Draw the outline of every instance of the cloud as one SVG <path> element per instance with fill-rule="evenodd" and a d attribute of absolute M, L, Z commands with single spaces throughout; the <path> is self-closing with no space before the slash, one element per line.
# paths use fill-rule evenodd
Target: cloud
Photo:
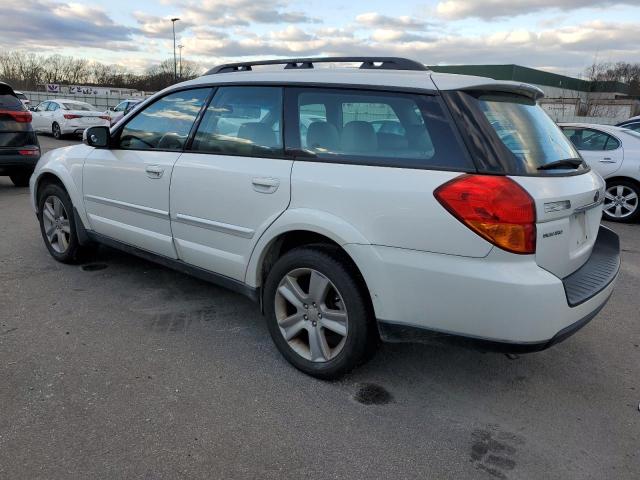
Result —
<path fill-rule="evenodd" d="M 550 9 L 555 9 L 567 11 L 588 7 L 599 8 L 615 5 L 627 5 L 638 6 L 638 0 L 481 0 L 445 0 L 439 2 L 436 7 L 437 15 L 447 19 L 458 19 L 472 17 L 488 20 L 498 18 L 515 16 Z"/>
<path fill-rule="evenodd" d="M 0 44 L 6 48 L 35 48 L 72 47 L 79 48 L 83 47 L 102 48 L 112 50 L 137 50 L 139 46 L 131 42 L 132 35 L 136 33 L 135 29 L 117 24 L 100 8 L 74 3 L 60 3 L 47 0 L 22 0 L 18 2 L 3 3 L 2 8 L 2 26 L 0 30 Z"/>
<path fill-rule="evenodd" d="M 427 22 L 412 17 L 406 16 L 393 17 L 374 12 L 368 12 L 356 16 L 356 22 L 365 26 L 383 28 L 403 28 L 411 30 L 417 30 L 427 27 Z"/>

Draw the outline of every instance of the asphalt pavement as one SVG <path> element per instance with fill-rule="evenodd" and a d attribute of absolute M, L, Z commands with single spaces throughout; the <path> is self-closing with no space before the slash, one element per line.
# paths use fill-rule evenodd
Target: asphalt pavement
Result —
<path fill-rule="evenodd" d="M 63 265 L 54 261 L 46 251 L 25 189 L 15 188 L 6 177 L 0 179 L 0 479 L 178 479 L 182 478 L 339 479 L 637 479 L 640 475 L 640 225 L 609 224 L 621 236 L 623 251 L 622 273 L 610 302 L 594 320 L 570 339 L 544 352 L 515 357 L 436 345 L 384 345 L 371 362 L 337 382 L 322 382 L 296 371 L 282 358 L 271 341 L 257 306 L 239 295 L 111 249 L 100 248 L 85 265 Z M 43 149 L 62 144 L 45 137 Z"/>

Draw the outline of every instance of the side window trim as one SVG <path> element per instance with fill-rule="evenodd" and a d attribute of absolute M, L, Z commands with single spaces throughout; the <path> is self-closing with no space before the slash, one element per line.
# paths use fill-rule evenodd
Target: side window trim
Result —
<path fill-rule="evenodd" d="M 164 151 L 175 152 L 179 151 L 184 152 L 191 138 L 191 135 L 194 131 L 192 126 L 184 146 L 183 146 L 182 150 L 170 149 L 171 150 L 163 149 L 135 149 L 133 148 L 121 149 L 117 143 L 124 128 L 140 114 L 154 104 L 168 96 L 177 93 L 193 90 L 206 89 L 210 90 L 206 99 L 198 114 L 194 123 L 198 120 L 205 110 L 213 96 L 212 91 L 215 91 L 218 87 L 204 84 L 206 85 L 197 85 L 186 88 L 177 89 L 167 92 L 163 95 L 153 99 L 153 101 L 145 105 L 143 109 L 138 109 L 134 115 L 130 115 L 126 117 L 126 122 L 118 126 L 116 130 L 112 131 L 110 137 L 110 149 L 115 150 L 142 151 L 155 151 L 160 152 Z"/>

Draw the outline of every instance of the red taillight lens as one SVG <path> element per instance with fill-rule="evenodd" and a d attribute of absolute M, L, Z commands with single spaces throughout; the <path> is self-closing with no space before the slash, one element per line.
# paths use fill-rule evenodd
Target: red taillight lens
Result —
<path fill-rule="evenodd" d="M 536 218 L 534 201 L 524 189 L 508 177 L 500 176 L 462 175 L 440 186 L 434 193 L 437 200 L 452 214 L 465 225 L 498 247 L 517 254 L 533 254 L 536 249 Z"/>
<path fill-rule="evenodd" d="M 31 112 L 27 111 L 0 110 L 0 119 L 8 116 L 10 120 L 20 123 L 29 123 L 32 121 L 32 117 Z"/>
<path fill-rule="evenodd" d="M 74 119 L 83 117 L 81 115 L 71 114 L 65 114 L 63 115 L 65 119 Z"/>
<path fill-rule="evenodd" d="M 35 147 L 31 148 L 18 150 L 20 151 L 17 152 L 21 155 L 26 156 L 35 156 L 39 154 L 40 153 L 39 148 Z"/>

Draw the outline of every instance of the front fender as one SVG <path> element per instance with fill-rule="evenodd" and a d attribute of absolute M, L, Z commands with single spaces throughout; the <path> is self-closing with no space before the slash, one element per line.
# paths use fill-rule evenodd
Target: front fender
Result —
<path fill-rule="evenodd" d="M 265 255 L 271 245 L 283 234 L 294 231 L 307 231 L 319 234 L 329 238 L 341 246 L 349 244 L 371 244 L 364 236 L 350 224 L 341 218 L 327 212 L 305 208 L 286 210 L 262 235 L 254 247 L 245 275 L 245 283 L 253 287 L 259 286 L 261 279 L 261 270 Z"/>
<path fill-rule="evenodd" d="M 82 194 L 82 184 L 84 160 L 93 149 L 85 145 L 74 145 L 53 150 L 42 156 L 38 163 L 30 180 L 30 194 L 32 206 L 37 214 L 37 193 L 41 183 L 42 179 L 49 175 L 53 175 L 61 182 L 68 193 L 71 200 L 82 221 L 85 226 L 89 225 L 84 206 Z"/>

